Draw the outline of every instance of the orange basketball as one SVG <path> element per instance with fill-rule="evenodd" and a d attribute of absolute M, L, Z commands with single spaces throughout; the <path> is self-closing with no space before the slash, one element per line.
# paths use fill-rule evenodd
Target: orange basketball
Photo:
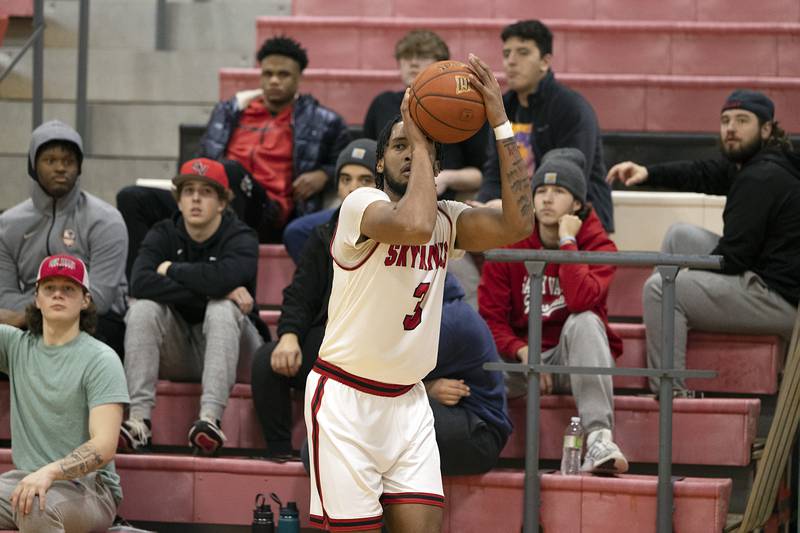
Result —
<path fill-rule="evenodd" d="M 429 66 L 417 76 L 412 85 L 409 106 L 410 115 L 423 132 L 432 139 L 447 144 L 460 142 L 474 135 L 482 126 L 486 119 L 484 103 L 481 93 L 472 86 L 469 77 L 472 71 L 466 64 L 456 61 L 440 61 Z"/>

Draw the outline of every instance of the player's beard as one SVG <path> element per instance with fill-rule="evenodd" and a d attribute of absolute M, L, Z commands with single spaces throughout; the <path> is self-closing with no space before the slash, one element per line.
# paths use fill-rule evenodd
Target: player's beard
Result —
<path fill-rule="evenodd" d="M 394 193 L 400 197 L 403 197 L 407 191 L 408 183 L 402 183 L 397 180 L 392 175 L 388 168 L 385 168 L 384 175 L 385 182 L 387 187 Z"/>
<path fill-rule="evenodd" d="M 742 164 L 746 162 L 759 152 L 764 147 L 764 140 L 759 136 L 757 136 L 749 142 L 742 140 L 739 147 L 731 149 L 728 149 L 724 139 L 720 139 L 720 149 L 724 157 L 730 161 L 737 164 Z"/>

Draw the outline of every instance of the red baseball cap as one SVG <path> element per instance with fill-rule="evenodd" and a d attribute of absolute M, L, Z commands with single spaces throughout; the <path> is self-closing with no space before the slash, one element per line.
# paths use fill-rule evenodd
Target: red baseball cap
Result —
<path fill-rule="evenodd" d="M 225 168 L 220 162 L 206 158 L 197 158 L 186 161 L 181 167 L 179 174 L 173 178 L 172 182 L 176 187 L 188 180 L 202 180 L 225 190 L 229 190 L 229 182 Z"/>
<path fill-rule="evenodd" d="M 61 254 L 46 257 L 41 263 L 38 270 L 37 283 L 53 277 L 64 277 L 72 280 L 79 284 L 88 291 L 90 287 L 88 273 L 85 263 L 77 258 L 72 256 Z"/>

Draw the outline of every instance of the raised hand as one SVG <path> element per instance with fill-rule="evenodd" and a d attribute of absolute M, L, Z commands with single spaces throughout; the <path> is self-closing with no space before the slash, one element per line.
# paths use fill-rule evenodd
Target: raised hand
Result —
<path fill-rule="evenodd" d="M 496 127 L 506 122 L 507 117 L 503 103 L 500 87 L 493 73 L 487 64 L 474 54 L 469 54 L 469 64 L 474 73 L 474 76 L 470 76 L 470 80 L 474 87 L 480 92 L 483 97 L 487 118 L 491 127 Z"/>
<path fill-rule="evenodd" d="M 645 182 L 648 177 L 648 172 L 646 167 L 637 164 L 631 161 L 626 161 L 617 164 L 612 167 L 607 174 L 606 181 L 610 184 L 617 180 L 621 182 L 626 186 L 633 186 Z"/>

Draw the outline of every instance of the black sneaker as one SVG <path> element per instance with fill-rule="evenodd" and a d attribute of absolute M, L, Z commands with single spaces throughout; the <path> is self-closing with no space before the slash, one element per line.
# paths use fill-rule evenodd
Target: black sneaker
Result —
<path fill-rule="evenodd" d="M 219 420 L 215 421 L 211 421 L 207 419 L 199 419 L 193 425 L 188 434 L 189 443 L 198 455 L 209 456 L 215 455 L 222 447 L 227 438 L 221 430 Z"/>
<path fill-rule="evenodd" d="M 118 440 L 118 451 L 123 452 L 132 452 L 141 450 L 150 447 L 152 435 L 151 428 L 151 422 L 147 419 L 139 419 L 131 418 L 122 423 L 120 429 L 120 434 Z"/>

